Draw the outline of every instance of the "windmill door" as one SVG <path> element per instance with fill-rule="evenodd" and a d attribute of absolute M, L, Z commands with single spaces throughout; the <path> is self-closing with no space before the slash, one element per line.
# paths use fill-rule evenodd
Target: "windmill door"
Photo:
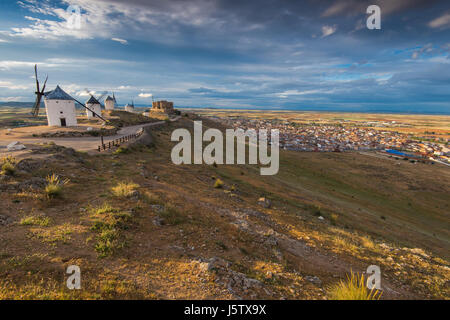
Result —
<path fill-rule="evenodd" d="M 60 121 L 61 121 L 61 125 L 62 127 L 66 127 L 66 119 L 65 118 L 61 118 Z"/>

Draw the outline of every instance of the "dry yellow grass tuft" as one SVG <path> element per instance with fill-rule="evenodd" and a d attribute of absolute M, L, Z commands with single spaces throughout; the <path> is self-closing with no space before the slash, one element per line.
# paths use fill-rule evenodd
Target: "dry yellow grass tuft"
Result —
<path fill-rule="evenodd" d="M 216 180 L 214 184 L 214 188 L 222 188 L 224 184 L 224 182 L 220 179 L 219 178 L 217 179 Z"/>
<path fill-rule="evenodd" d="M 45 192 L 48 198 L 53 198 L 61 196 L 63 188 L 63 186 L 67 184 L 70 181 L 67 179 L 61 182 L 61 179 L 57 175 L 53 173 L 53 174 L 46 177 L 47 184 L 45 188 Z"/>
<path fill-rule="evenodd" d="M 15 174 L 16 170 L 15 166 L 16 164 L 16 160 L 14 157 L 10 156 L 9 156 L 2 159 L 1 171 L 0 173 L 5 175 L 9 175 L 11 176 Z"/>
<path fill-rule="evenodd" d="M 364 275 L 355 274 L 351 271 L 350 276 L 347 275 L 347 282 L 341 281 L 328 289 L 330 299 L 335 300 L 378 300 L 381 296 L 382 292 L 375 289 L 369 290 L 366 286 Z"/>
<path fill-rule="evenodd" d="M 49 217 L 41 216 L 28 216 L 26 217 L 21 219 L 19 223 L 21 225 L 30 225 L 47 226 L 50 224 L 51 220 Z"/>
<path fill-rule="evenodd" d="M 111 189 L 114 196 L 122 198 L 125 198 L 133 196 L 137 190 L 139 186 L 138 184 L 130 182 L 121 182 Z"/>

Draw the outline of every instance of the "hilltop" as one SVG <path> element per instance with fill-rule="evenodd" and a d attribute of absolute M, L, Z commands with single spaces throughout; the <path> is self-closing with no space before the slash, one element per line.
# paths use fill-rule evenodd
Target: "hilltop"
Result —
<path fill-rule="evenodd" d="M 49 143 L 37 145 L 23 158 L 15 159 L 13 175 L 3 174 L 0 179 L 0 242 L 4 244 L 0 250 L 0 298 L 53 298 L 122 299 L 133 298 L 156 299 L 329 299 L 329 286 L 346 277 L 350 270 L 363 273 L 370 264 L 380 265 L 382 272 L 383 299 L 449 298 L 449 179 L 448 168 L 438 165 L 413 164 L 388 158 L 379 158 L 354 152 L 342 153 L 304 153 L 281 150 L 279 175 L 262 177 L 256 165 L 188 165 L 174 166 L 170 159 L 170 134 L 176 128 L 192 128 L 193 119 L 202 120 L 205 126 L 226 129 L 220 124 L 190 113 L 175 122 L 152 127 L 144 144 L 138 142 L 123 146 L 112 152 L 89 154 Z M 69 291 L 64 284 L 65 268 L 70 265 L 80 265 L 82 276 L 82 291 Z M 45 178 L 54 173 L 60 178 L 60 190 L 52 196 Z"/>

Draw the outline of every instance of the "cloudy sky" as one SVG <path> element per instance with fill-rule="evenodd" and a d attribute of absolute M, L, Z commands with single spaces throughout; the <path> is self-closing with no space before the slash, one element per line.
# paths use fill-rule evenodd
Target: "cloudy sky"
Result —
<path fill-rule="evenodd" d="M 336 110 L 370 111 L 437 112 L 450 113 L 450 1 L 416 0 L 316 0 L 296 1 L 274 0 L 114 0 L 16 1 L 2 0 L 0 4 L 0 101 L 34 101 L 33 65 L 38 62 L 40 78 L 49 75 L 48 87 L 52 89 L 58 84 L 72 95 L 82 99 L 85 88 L 98 92 L 106 90 L 114 91 L 121 105 L 134 99 L 137 104 L 150 104 L 153 98 L 174 100 L 175 106 Z M 381 7 L 381 30 L 369 30 L 366 26 L 366 9 L 371 3 Z M 80 19 L 76 18 L 77 7 L 80 11 Z"/>

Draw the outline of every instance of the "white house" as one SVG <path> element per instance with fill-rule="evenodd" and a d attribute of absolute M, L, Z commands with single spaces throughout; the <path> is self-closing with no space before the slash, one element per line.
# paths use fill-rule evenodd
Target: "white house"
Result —
<path fill-rule="evenodd" d="M 109 96 L 105 99 L 104 103 L 105 105 L 105 109 L 108 110 L 114 110 L 115 106 L 115 99 L 114 99 L 110 96 Z"/>
<path fill-rule="evenodd" d="M 73 98 L 68 94 L 62 90 L 58 85 L 54 90 L 49 92 L 45 93 L 44 102 L 45 104 L 47 117 L 49 126 L 77 126 L 77 120 L 76 115 L 75 102 Z"/>
<path fill-rule="evenodd" d="M 97 116 L 92 112 L 93 110 L 96 114 L 101 116 L 101 105 L 99 101 L 93 96 L 91 96 L 91 97 L 86 103 L 86 107 L 90 109 L 91 110 L 86 109 L 87 117 L 89 119 L 94 118 Z"/>

